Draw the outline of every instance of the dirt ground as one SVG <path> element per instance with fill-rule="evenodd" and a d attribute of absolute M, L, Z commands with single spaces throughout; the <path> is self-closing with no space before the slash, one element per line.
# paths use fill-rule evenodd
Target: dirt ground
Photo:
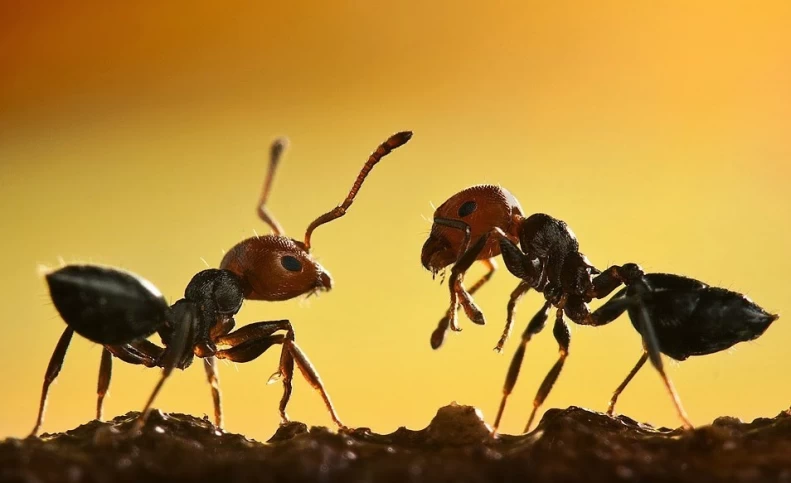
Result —
<path fill-rule="evenodd" d="M 685 482 L 730 481 L 750 482 L 791 481 L 791 416 L 787 412 L 748 423 L 725 417 L 693 431 L 656 429 L 622 416 L 615 418 L 576 407 L 548 410 L 535 431 L 523 436 L 503 435 L 494 440 L 476 408 L 454 404 L 441 408 L 428 427 L 417 432 L 403 428 L 383 436 L 362 428 L 339 434 L 322 427 L 309 428 L 297 421 L 281 427 L 268 442 L 257 442 L 240 435 L 217 431 L 208 419 L 179 414 L 163 414 L 155 411 L 141 434 L 133 437 L 127 433 L 136 414 L 132 412 L 108 422 L 94 421 L 67 432 L 37 438 L 9 439 L 0 443 L 0 481 L 49 482 L 201 481 L 284 482 L 396 482 L 583 481 L 666 481 Z"/>

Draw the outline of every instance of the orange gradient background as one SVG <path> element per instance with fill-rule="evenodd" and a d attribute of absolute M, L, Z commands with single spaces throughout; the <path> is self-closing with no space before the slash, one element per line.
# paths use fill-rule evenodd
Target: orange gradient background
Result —
<path fill-rule="evenodd" d="M 316 365 L 345 423 L 385 431 L 426 426 L 438 407 L 453 401 L 479 406 L 491 423 L 516 337 L 501 356 L 491 351 L 502 329 L 507 298 L 517 281 L 502 269 L 476 298 L 490 322 L 481 328 L 462 318 L 463 333 L 451 335 L 440 351 L 431 351 L 428 338 L 448 303 L 448 292 L 419 265 L 419 252 L 435 205 L 466 186 L 499 182 L 515 194 L 527 212 L 546 212 L 567 221 L 580 239 L 582 251 L 600 268 L 633 260 L 649 271 L 680 273 L 744 293 L 781 318 L 761 339 L 725 352 L 668 366 L 693 422 L 703 424 L 722 414 L 748 419 L 776 414 L 791 404 L 788 368 L 791 188 L 791 129 L 791 5 L 787 2 L 496 2 L 485 5 L 478 2 L 142 2 L 121 6 L 85 2 L 3 3 L 0 19 L 0 215 L 3 237 L 1 291 L 3 396 L 0 400 L 0 436 L 24 436 L 33 426 L 44 368 L 64 326 L 51 303 L 38 266 L 90 261 L 124 268 L 150 279 L 173 302 L 195 272 L 218 264 L 224 250 L 265 226 L 255 217 L 255 202 L 265 170 L 268 145 L 276 135 L 288 135 L 293 143 L 279 170 L 270 206 L 292 237 L 301 238 L 309 221 L 341 201 L 370 151 L 394 131 L 412 129 L 415 138 L 376 167 L 347 216 L 316 231 L 313 251 L 334 276 L 335 290 L 318 298 L 277 303 L 247 302 L 238 316 L 238 323 L 287 318 L 294 323 L 298 341 Z M 625 317 L 603 328 L 572 327 L 571 356 L 545 407 L 586 406 L 600 411 L 642 351 L 639 337 Z M 278 355 L 272 350 L 251 364 L 219 364 L 228 430 L 267 439 L 277 426 L 280 387 L 264 384 L 277 365 Z M 67 430 L 93 418 L 100 348 L 76 337 L 51 396 L 43 432 Z M 503 431 L 521 431 L 537 387 L 556 358 L 557 347 L 549 329 L 529 345 L 522 375 L 504 419 Z M 656 425 L 679 425 L 657 373 L 646 367 L 624 393 L 618 411 Z M 141 409 L 160 372 L 115 361 L 106 417 Z M 167 411 L 212 414 L 211 397 L 202 367 L 196 365 L 170 379 L 155 406 Z M 299 377 L 288 413 L 295 419 L 318 425 L 331 425 L 318 395 Z M 518 307 L 516 336 L 540 306 L 541 296 L 531 292 Z M 476 266 L 468 281 L 484 271 Z"/>

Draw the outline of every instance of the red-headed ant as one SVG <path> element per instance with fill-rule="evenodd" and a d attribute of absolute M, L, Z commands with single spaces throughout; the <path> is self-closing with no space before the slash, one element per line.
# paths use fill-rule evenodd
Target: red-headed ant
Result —
<path fill-rule="evenodd" d="M 220 393 L 215 359 L 225 359 L 235 362 L 250 362 L 274 345 L 283 345 L 278 370 L 273 377 L 282 377 L 284 391 L 279 408 L 282 422 L 288 422 L 286 407 L 292 391 L 292 378 L 295 364 L 313 387 L 319 391 L 334 423 L 343 427 L 318 374 L 303 351 L 297 346 L 291 321 L 283 320 L 251 323 L 234 331 L 235 318 L 245 299 L 278 301 L 332 289 L 332 280 L 329 273 L 310 255 L 311 235 L 316 228 L 345 214 L 369 172 L 384 156 L 410 140 L 412 132 L 400 132 L 390 137 L 371 154 L 342 204 L 320 216 L 308 226 L 303 242 L 284 236 L 282 229 L 265 207 L 274 174 L 285 144 L 281 139 L 272 145 L 268 172 L 258 205 L 258 214 L 274 231 L 273 235 L 255 236 L 238 243 L 223 257 L 219 269 L 208 269 L 195 274 L 186 288 L 184 298 L 169 306 L 158 290 L 149 282 L 133 274 L 115 269 L 89 265 L 69 265 L 48 274 L 46 278 L 54 305 L 67 325 L 56 347 L 46 371 L 37 419 L 32 434 L 37 434 L 42 423 L 49 387 L 60 371 L 68 347 L 74 333 L 103 346 L 98 385 L 97 418 L 101 420 L 103 401 L 109 387 L 113 356 L 127 363 L 163 368 L 162 375 L 135 424 L 136 431 L 143 426 L 155 397 L 174 368 L 186 369 L 196 356 L 202 358 L 213 396 L 216 426 L 221 427 L 223 422 Z M 159 333 L 164 348 L 147 340 L 155 332 Z"/>
<path fill-rule="evenodd" d="M 435 273 L 452 264 L 449 286 L 451 299 L 450 308 L 430 339 L 435 350 L 441 345 L 448 328 L 459 331 L 455 315 L 460 305 L 474 323 L 485 324 L 484 316 L 470 296 L 490 278 L 495 268 L 493 259 L 500 254 L 508 270 L 521 280 L 509 299 L 505 329 L 495 349 L 501 350 L 511 330 L 516 302 L 531 288 L 544 295 L 545 303 L 528 324 L 507 372 L 501 403 L 493 426 L 493 434 L 497 432 L 507 400 L 517 381 L 527 342 L 544 328 L 552 307 L 557 308 L 553 333 L 559 345 L 560 357 L 545 378 L 537 393 L 525 431 L 529 430 L 538 409 L 547 396 L 561 371 L 569 350 L 570 334 L 563 315 L 579 325 L 603 326 L 628 311 L 633 327 L 642 335 L 644 351 L 635 367 L 614 393 L 608 407 L 608 414 L 612 414 L 617 397 L 649 358 L 659 373 L 685 426 L 692 427 L 670 380 L 665 373 L 660 353 L 680 361 L 692 356 L 714 353 L 759 337 L 778 316 L 767 312 L 743 295 L 677 275 L 657 273 L 646 274 L 634 263 L 612 266 L 602 272 L 595 268 L 580 251 L 577 239 L 566 223 L 545 214 L 533 214 L 525 218 L 517 200 L 506 190 L 498 186 L 481 185 L 468 188 L 451 197 L 435 211 L 432 230 L 422 249 L 421 259 L 424 267 Z M 462 284 L 464 274 L 477 259 L 489 266 L 489 272 L 467 291 Z M 587 303 L 607 296 L 623 283 L 624 288 L 594 312 L 590 312 Z"/>

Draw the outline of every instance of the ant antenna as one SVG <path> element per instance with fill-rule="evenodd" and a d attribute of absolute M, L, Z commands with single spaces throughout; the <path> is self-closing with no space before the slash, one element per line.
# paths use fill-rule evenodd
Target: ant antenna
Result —
<path fill-rule="evenodd" d="M 385 156 L 395 149 L 405 144 L 412 138 L 412 131 L 403 131 L 393 135 L 377 147 L 377 148 L 371 155 L 361 170 L 350 191 L 343 203 L 332 210 L 320 216 L 311 223 L 308 227 L 305 235 L 304 244 L 306 252 L 310 250 L 310 240 L 312 232 L 319 226 L 343 216 L 352 203 L 367 176 L 374 166 Z"/>
<path fill-rule="evenodd" d="M 275 235 L 281 235 L 284 231 L 282 227 L 269 212 L 265 206 L 266 202 L 268 198 L 275 173 L 280 160 L 289 143 L 287 137 L 278 137 L 272 143 L 270 149 L 270 160 L 268 169 L 258 204 L 258 214 L 261 219 L 272 228 Z"/>

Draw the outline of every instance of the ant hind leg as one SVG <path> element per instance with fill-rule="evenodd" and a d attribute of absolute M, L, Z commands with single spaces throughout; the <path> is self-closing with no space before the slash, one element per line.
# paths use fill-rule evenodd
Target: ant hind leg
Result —
<path fill-rule="evenodd" d="M 615 405 L 620 395 L 648 359 L 648 352 L 644 351 L 637 363 L 624 380 L 614 392 L 608 405 L 607 415 L 612 416 L 614 412 Z"/>
<path fill-rule="evenodd" d="M 635 312 L 638 319 L 638 326 L 642 329 L 640 331 L 643 337 L 644 345 L 651 363 L 659 373 L 667 390 L 670 395 L 679 416 L 682 421 L 685 428 L 690 430 L 694 427 L 690 422 L 672 382 L 665 372 L 661 356 L 659 342 L 647 308 L 642 299 L 652 289 L 643 276 L 641 279 L 631 284 L 637 289 L 637 309 Z"/>
<path fill-rule="evenodd" d="M 42 425 L 50 386 L 58 376 L 63 364 L 66 353 L 74 333 L 74 331 L 71 327 L 67 327 L 61 336 L 52 355 L 45 374 L 37 419 L 33 429 L 30 434 L 33 436 L 37 435 L 39 430 Z"/>
<path fill-rule="evenodd" d="M 112 372 L 112 354 L 106 347 L 102 347 L 102 352 L 97 389 L 97 396 L 96 419 L 101 421 L 103 417 L 103 403 L 109 388 Z"/>
<path fill-rule="evenodd" d="M 187 342 L 191 339 L 191 333 L 197 319 L 197 310 L 194 305 L 188 303 L 181 305 L 174 305 L 174 316 L 175 328 L 171 340 L 171 344 L 166 348 L 162 354 L 163 359 L 161 366 L 163 370 L 161 377 L 154 389 L 140 415 L 135 422 L 131 430 L 132 434 L 138 433 L 143 427 L 150 413 L 153 402 L 162 388 L 164 383 L 182 359 L 186 350 L 191 352 L 192 348 L 188 346 Z"/>

